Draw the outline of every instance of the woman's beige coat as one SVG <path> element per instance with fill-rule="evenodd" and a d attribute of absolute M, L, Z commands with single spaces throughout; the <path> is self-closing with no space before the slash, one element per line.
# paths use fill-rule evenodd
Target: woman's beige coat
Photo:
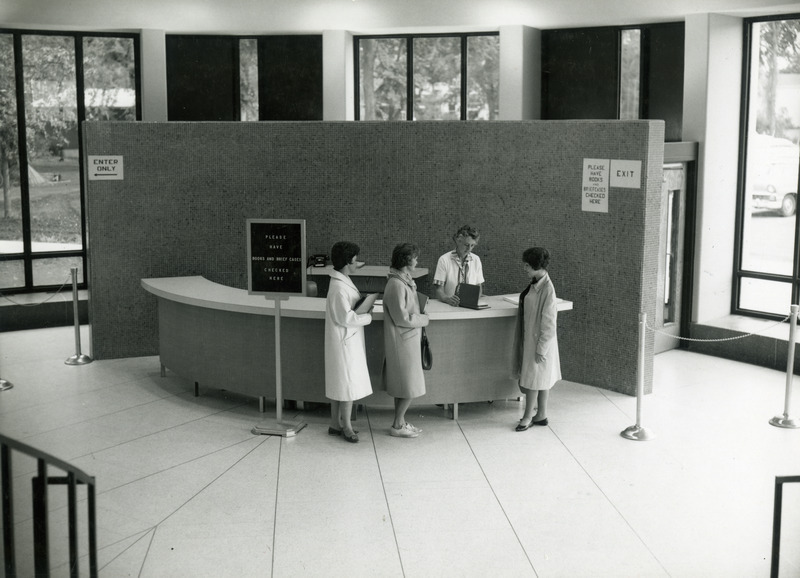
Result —
<path fill-rule="evenodd" d="M 421 359 L 421 328 L 427 326 L 429 322 L 428 316 L 420 313 L 415 284 L 411 278 L 392 269 L 383 296 L 384 318 L 384 338 L 385 360 L 383 370 L 384 385 L 388 394 L 397 398 L 414 398 L 425 394 L 425 385 Z"/>
<path fill-rule="evenodd" d="M 519 380 L 519 385 L 525 389 L 538 390 L 548 390 L 561 378 L 560 359 L 557 335 L 557 301 L 554 287 L 547 273 L 537 283 L 532 286 L 524 300 L 524 313 L 518 311 L 513 356 L 512 377 Z M 536 352 L 545 357 L 544 363 L 536 363 Z"/>

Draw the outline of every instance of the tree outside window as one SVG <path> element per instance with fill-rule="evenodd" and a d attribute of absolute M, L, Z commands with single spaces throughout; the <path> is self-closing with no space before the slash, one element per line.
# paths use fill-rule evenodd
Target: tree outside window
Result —
<path fill-rule="evenodd" d="M 429 35 L 415 35 L 384 37 L 357 37 L 358 94 L 357 119 L 363 120 L 496 120 L 499 112 L 499 35 L 491 33 L 481 34 Z"/>

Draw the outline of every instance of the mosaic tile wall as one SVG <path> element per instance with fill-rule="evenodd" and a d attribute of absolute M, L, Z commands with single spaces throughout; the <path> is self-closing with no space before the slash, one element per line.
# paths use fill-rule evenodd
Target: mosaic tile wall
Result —
<path fill-rule="evenodd" d="M 124 181 L 88 181 L 87 207 L 92 355 L 100 359 L 158 354 L 156 299 L 140 287 L 140 278 L 195 275 L 238 288 L 247 288 L 245 220 L 249 218 L 306 218 L 308 253 L 327 253 L 332 242 L 346 238 L 361 245 L 363 260 L 371 264 L 388 264 L 394 244 L 408 240 L 421 246 L 420 266 L 433 270 L 438 256 L 451 248 L 453 232 L 465 222 L 478 227 L 483 234 L 476 252 L 484 261 L 487 294 L 519 292 L 526 284 L 520 256 L 525 247 L 546 246 L 552 253 L 550 273 L 559 296 L 574 302 L 574 309 L 558 316 L 563 378 L 634 395 L 636 387 L 639 311 L 653 318 L 655 308 L 664 124 L 660 121 L 531 121 L 482 123 L 451 122 L 86 123 L 87 155 L 123 155 Z M 609 189 L 608 213 L 582 211 L 583 162 L 585 158 L 642 160 L 642 189 Z M 647 337 L 645 390 L 652 389 L 652 333 Z"/>

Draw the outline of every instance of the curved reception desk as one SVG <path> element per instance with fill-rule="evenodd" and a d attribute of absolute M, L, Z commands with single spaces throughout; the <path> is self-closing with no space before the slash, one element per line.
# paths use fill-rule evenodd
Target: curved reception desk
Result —
<path fill-rule="evenodd" d="M 168 369 L 202 386 L 223 389 L 259 398 L 262 412 L 265 399 L 276 399 L 275 328 L 275 300 L 212 282 L 200 276 L 144 279 L 140 282 L 143 288 L 158 298 L 159 350 L 162 372 Z M 431 321 L 426 330 L 434 356 L 433 368 L 425 373 L 427 394 L 414 400 L 414 404 L 453 404 L 457 418 L 457 403 L 516 398 L 520 395 L 516 384 L 510 377 L 511 354 L 517 309 L 514 296 L 485 296 L 490 308 L 478 310 L 455 308 L 434 300 L 428 302 L 426 309 Z M 292 297 L 280 303 L 281 379 L 284 400 L 325 403 L 324 344 L 325 298 Z M 383 309 L 377 305 L 372 313 L 374 321 L 365 328 L 368 364 L 374 393 L 358 403 L 391 407 L 394 400 L 383 391 L 381 375 L 383 360 Z M 573 303 L 559 300 L 559 312 L 571 309 Z"/>

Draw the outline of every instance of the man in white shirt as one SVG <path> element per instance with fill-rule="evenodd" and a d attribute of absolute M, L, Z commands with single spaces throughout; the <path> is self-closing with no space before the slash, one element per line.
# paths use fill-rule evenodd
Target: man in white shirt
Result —
<path fill-rule="evenodd" d="M 477 245 L 480 237 L 479 231 L 475 228 L 465 224 L 454 234 L 455 249 L 441 256 L 438 260 L 433 282 L 436 298 L 443 302 L 455 307 L 459 306 L 458 287 L 459 283 L 465 283 L 482 286 L 484 279 L 480 258 L 472 252 Z"/>

